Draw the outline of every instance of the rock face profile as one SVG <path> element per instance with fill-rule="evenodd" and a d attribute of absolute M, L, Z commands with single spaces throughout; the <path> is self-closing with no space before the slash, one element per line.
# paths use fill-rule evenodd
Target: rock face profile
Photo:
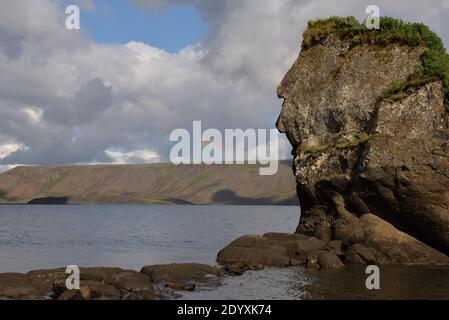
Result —
<path fill-rule="evenodd" d="M 285 100 L 277 125 L 280 131 L 286 133 L 293 147 L 294 167 L 302 213 L 297 233 L 312 236 L 325 241 L 341 240 L 351 261 L 376 262 L 383 264 L 432 264 L 447 263 L 449 251 L 449 116 L 447 106 L 447 97 L 449 61 L 440 39 L 423 25 L 406 23 L 388 18 L 381 19 L 381 30 L 366 31 L 352 18 L 332 18 L 309 23 L 300 55 L 279 86 L 278 95 Z"/>
<path fill-rule="evenodd" d="M 226 265 L 242 264 L 248 266 L 257 263 L 274 266 L 303 264 L 309 267 L 333 268 L 345 263 L 371 264 L 448 265 L 449 257 L 449 58 L 439 37 L 422 24 L 412 24 L 390 18 L 381 18 L 381 30 L 369 30 L 353 18 L 335 18 L 311 21 L 305 33 L 300 55 L 278 87 L 278 96 L 284 100 L 277 126 L 280 131 L 286 134 L 293 148 L 294 162 L 293 166 L 302 213 L 294 238 L 284 235 L 275 240 L 265 237 L 246 237 L 236 240 L 219 253 L 218 261 Z M 319 246 L 303 250 L 305 240 L 298 235 Z M 291 252 L 290 243 L 297 249 Z"/>

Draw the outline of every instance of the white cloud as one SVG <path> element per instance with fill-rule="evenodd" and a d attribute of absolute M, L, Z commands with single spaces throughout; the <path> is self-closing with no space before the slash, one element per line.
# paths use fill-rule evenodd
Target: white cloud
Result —
<path fill-rule="evenodd" d="M 6 144 L 0 145 L 0 160 L 1 160 L 14 153 L 18 151 L 19 150 L 25 150 L 27 149 L 24 145 L 20 144 L 13 143 L 10 143 Z"/>
<path fill-rule="evenodd" d="M 0 163 L 50 164 L 104 162 L 133 162 L 167 160 L 169 148 L 168 135 L 174 128 L 191 128 L 193 120 L 202 120 L 205 127 L 218 129 L 233 128 L 273 128 L 281 103 L 275 95 L 276 87 L 298 54 L 301 42 L 301 35 L 309 19 L 334 15 L 354 15 L 361 18 L 369 2 L 357 0 L 334 1 L 330 0 L 301 1 L 283 0 L 133 0 L 137 5 L 148 10 L 160 9 L 169 4 L 191 4 L 196 6 L 210 31 L 201 43 L 192 45 L 176 53 L 170 53 L 145 43 L 131 42 L 125 45 L 105 45 L 93 43 L 81 32 L 66 30 L 64 26 L 65 15 L 59 1 L 41 0 L 17 0 L 4 3 L 0 12 L 0 134 L 20 145 L 26 146 L 4 156 Z M 383 14 L 397 16 L 415 21 L 423 21 L 439 32 L 448 44 L 448 0 L 436 0 L 418 3 L 412 0 L 396 1 L 379 0 L 378 4 Z M 94 2 L 81 0 L 77 2 L 93 10 Z M 289 158 L 289 147 L 286 143 L 282 150 L 283 158 Z"/>
<path fill-rule="evenodd" d="M 112 149 L 109 149 L 105 151 L 108 156 L 113 160 L 112 162 L 116 164 L 137 163 L 152 163 L 159 162 L 160 158 L 159 154 L 153 151 L 149 150 L 138 150 L 127 152 L 120 151 Z"/>
<path fill-rule="evenodd" d="M 20 110 L 26 115 L 31 126 L 32 125 L 36 125 L 42 121 L 43 111 L 43 110 L 39 108 L 29 107 L 25 107 Z"/>

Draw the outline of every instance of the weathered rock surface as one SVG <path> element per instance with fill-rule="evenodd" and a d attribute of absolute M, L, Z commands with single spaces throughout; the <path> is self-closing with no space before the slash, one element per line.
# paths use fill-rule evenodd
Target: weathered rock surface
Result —
<path fill-rule="evenodd" d="M 260 236 L 245 236 L 231 243 L 218 254 L 218 261 L 231 270 L 238 270 L 234 265 L 258 263 L 270 266 L 289 266 L 304 265 L 310 268 L 340 268 L 346 263 L 389 265 L 396 264 L 419 265 L 449 265 L 449 113 L 445 105 L 446 88 L 440 76 L 426 74 L 424 64 L 437 40 L 436 34 L 430 42 L 421 41 L 424 37 L 421 32 L 431 34 L 422 26 L 413 26 L 421 40 L 409 39 L 398 27 L 395 39 L 388 30 L 382 34 L 362 30 L 363 26 L 354 27 L 355 19 L 332 18 L 311 23 L 305 35 L 301 53 L 278 87 L 278 95 L 284 102 L 277 124 L 278 129 L 286 134 L 293 148 L 294 161 L 293 166 L 302 213 L 295 235 L 275 234 Z"/>
<path fill-rule="evenodd" d="M 66 286 L 66 280 L 69 275 L 65 273 L 65 269 L 35 270 L 26 274 L 10 273 L 0 274 L 0 300 L 6 299 L 21 300 L 42 300 L 46 299 L 67 300 L 157 300 L 174 298 L 180 296 L 174 291 L 195 291 L 197 283 L 204 285 L 209 283 L 218 284 L 221 273 L 217 268 L 211 266 L 196 264 L 175 264 L 171 265 L 160 265 L 143 267 L 141 272 L 116 268 L 80 268 L 80 290 L 68 290 Z"/>
<path fill-rule="evenodd" d="M 220 276 L 220 271 L 216 268 L 211 266 L 202 264 L 187 263 L 185 264 L 178 264 L 156 265 L 146 266 L 141 269 L 141 273 L 149 277 L 150 281 L 154 283 L 174 283 L 178 282 L 187 281 L 208 282 L 211 278 Z"/>
<path fill-rule="evenodd" d="M 260 270 L 264 266 L 281 267 L 296 266 L 312 264 L 317 268 L 337 268 L 343 266 L 343 264 L 335 252 L 339 250 L 338 242 L 328 243 L 313 237 L 296 234 L 269 233 L 262 236 L 252 235 L 244 236 L 232 242 L 218 253 L 217 261 L 225 266 L 225 270 L 229 273 L 239 275 L 248 270 Z"/>
<path fill-rule="evenodd" d="M 37 289 L 30 285 L 28 277 L 26 275 L 15 273 L 6 273 L 4 274 L 0 274 L 0 300 L 40 300 L 41 298 L 39 291 Z"/>
<path fill-rule="evenodd" d="M 402 99 L 390 100 L 380 98 L 391 84 L 406 81 L 415 71 L 425 49 L 419 46 L 413 47 L 393 43 L 384 47 L 361 43 L 357 45 L 332 33 L 315 44 L 304 48 L 278 88 L 278 95 L 285 101 L 276 127 L 286 134 L 293 147 L 294 169 L 302 211 L 297 233 L 310 236 L 326 241 L 338 240 L 343 243 L 344 259 L 352 263 L 400 264 L 449 264 L 449 239 L 449 115 L 444 106 L 444 88 L 440 81 L 432 81 L 418 87 L 410 87 Z"/>

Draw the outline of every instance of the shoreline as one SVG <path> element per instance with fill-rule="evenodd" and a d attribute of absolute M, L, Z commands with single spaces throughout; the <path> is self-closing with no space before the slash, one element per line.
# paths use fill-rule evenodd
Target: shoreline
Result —
<path fill-rule="evenodd" d="M 25 300 L 165 300 L 182 298 L 188 292 L 196 292 L 201 296 L 202 290 L 220 290 L 228 276 L 244 276 L 238 282 L 242 285 L 254 272 L 269 269 L 277 273 L 281 270 L 290 270 L 303 280 L 309 276 L 315 279 L 315 283 L 304 284 L 299 281 L 299 286 L 294 289 L 313 298 L 337 298 L 341 295 L 348 295 L 346 285 L 352 281 L 355 297 L 373 297 L 377 299 L 382 298 L 382 291 L 372 292 L 364 291 L 368 264 L 348 261 L 341 249 L 341 242 L 332 241 L 327 243 L 315 238 L 299 234 L 275 233 L 267 233 L 262 236 L 248 235 L 236 239 L 218 253 L 215 266 L 195 263 L 156 264 L 142 267 L 140 271 L 113 267 L 79 267 L 80 290 L 69 290 L 65 282 L 70 275 L 65 268 L 34 270 L 26 273 L 0 273 L 0 299 Z M 438 283 L 443 279 L 449 279 L 449 264 L 439 265 L 430 263 L 410 265 L 404 264 L 378 265 L 385 272 L 380 278 L 390 278 L 393 287 L 388 294 L 401 298 L 401 294 L 413 297 L 423 293 L 416 289 L 410 293 L 394 289 L 398 278 L 411 279 L 402 284 L 404 290 L 408 288 L 408 281 L 424 282 L 425 286 L 430 276 Z M 445 298 L 439 291 L 437 298 Z M 268 284 L 252 284 L 258 287 Z"/>
<path fill-rule="evenodd" d="M 179 292 L 188 291 L 193 291 L 199 286 L 212 288 L 219 286 L 224 273 L 222 268 L 208 265 L 191 263 L 154 265 L 145 266 L 139 271 L 114 267 L 79 267 L 79 289 L 68 289 L 65 281 L 69 281 L 74 274 L 67 268 L 33 270 L 27 273 L 0 273 L 0 300 L 162 300 L 175 299 L 182 296 Z"/>

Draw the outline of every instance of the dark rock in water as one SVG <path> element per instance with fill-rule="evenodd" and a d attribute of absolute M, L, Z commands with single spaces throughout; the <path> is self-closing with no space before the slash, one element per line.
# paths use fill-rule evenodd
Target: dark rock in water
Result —
<path fill-rule="evenodd" d="M 248 235 L 235 240 L 219 252 L 217 261 L 224 265 L 227 272 L 238 275 L 249 269 L 254 270 L 258 270 L 266 266 L 282 267 L 306 265 L 310 268 L 321 268 L 326 269 L 343 267 L 343 264 L 339 256 L 344 256 L 342 252 L 342 241 L 336 241 L 327 242 L 313 237 L 297 234 L 290 234 L 272 233 L 262 236 Z M 258 264 L 259 268 L 253 268 Z"/>
<path fill-rule="evenodd" d="M 272 240 L 263 236 L 248 235 L 240 238 L 234 241 L 218 253 L 217 260 L 220 263 L 224 265 L 231 265 L 239 263 L 242 263 L 247 266 L 259 264 L 269 266 L 285 267 L 290 264 L 289 252 L 291 256 L 295 254 L 297 245 L 295 241 L 290 241 L 284 242 Z"/>
<path fill-rule="evenodd" d="M 220 275 L 220 271 L 216 268 L 208 265 L 198 264 L 169 264 L 167 265 L 156 265 L 146 266 L 141 269 L 141 273 L 149 277 L 150 281 L 154 283 L 158 283 L 177 282 L 186 280 L 193 281 L 202 281 L 207 282 L 212 277 L 217 277 Z"/>
<path fill-rule="evenodd" d="M 441 81 L 417 78 L 416 68 L 424 58 L 425 46 L 399 43 L 392 39 L 389 45 L 376 46 L 368 42 L 354 45 L 351 36 L 341 38 L 336 30 L 320 35 L 319 42 L 305 43 L 298 59 L 286 75 L 278 89 L 278 95 L 285 100 L 276 127 L 286 134 L 293 147 L 294 169 L 302 211 L 297 233 L 327 241 L 340 240 L 348 262 L 387 264 L 449 264 L 449 128 L 449 115 L 445 107 L 445 90 Z M 393 84 L 410 83 L 406 90 L 392 94 Z M 313 25 L 306 33 L 314 34 Z"/>
<path fill-rule="evenodd" d="M 337 268 L 342 266 L 343 264 L 339 256 L 343 256 L 342 249 L 342 241 L 336 241 L 327 242 L 316 238 L 297 234 L 285 234 L 277 233 L 275 234 L 266 234 L 263 236 L 247 235 L 235 240 L 219 252 L 217 261 L 224 265 L 227 272 L 238 275 L 249 269 L 254 270 L 258 270 L 265 266 L 283 267 L 304 265 L 313 268 Z M 258 264 L 259 268 L 253 268 Z"/>

